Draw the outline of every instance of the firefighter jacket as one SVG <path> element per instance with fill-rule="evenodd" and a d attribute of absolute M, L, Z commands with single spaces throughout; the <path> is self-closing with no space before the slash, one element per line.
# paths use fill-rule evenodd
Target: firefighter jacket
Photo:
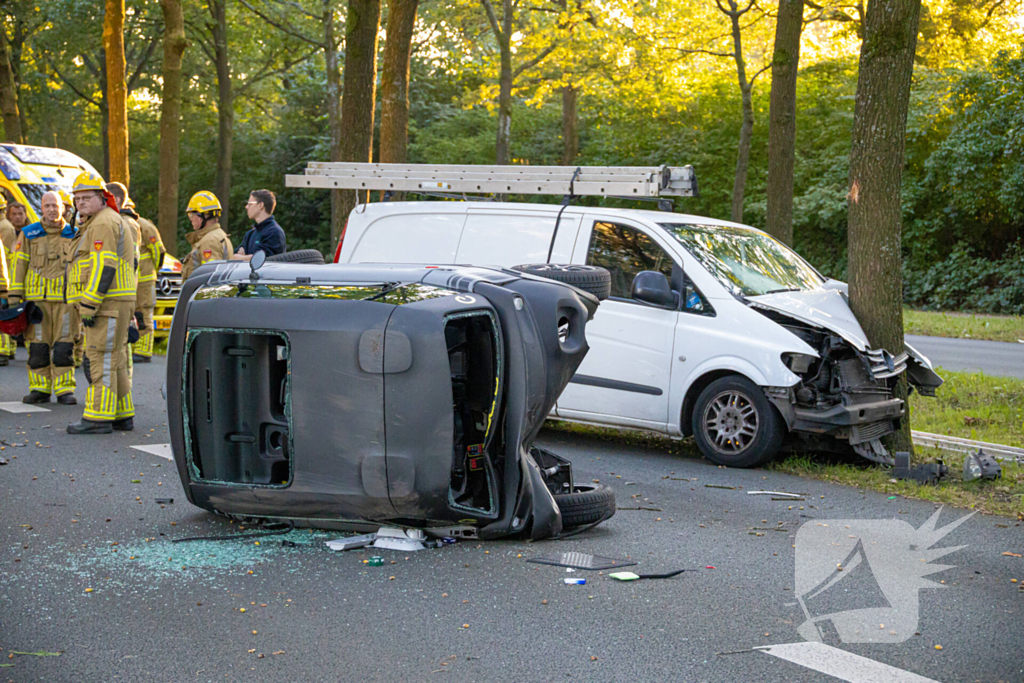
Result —
<path fill-rule="evenodd" d="M 191 252 L 184 260 L 182 266 L 182 281 L 186 280 L 199 266 L 215 260 L 229 260 L 233 251 L 229 236 L 220 228 L 219 223 L 215 222 L 201 229 L 187 234 L 186 238 L 193 248 Z"/>
<path fill-rule="evenodd" d="M 56 223 L 38 222 L 26 226 L 19 236 L 15 246 L 11 268 L 10 297 L 26 301 L 49 301 L 62 303 L 64 299 L 66 261 L 70 246 L 76 235 L 75 227 L 67 225 L 61 217 Z"/>
<path fill-rule="evenodd" d="M 6 217 L 6 210 L 0 211 L 0 247 L 6 251 L 10 261 L 10 255 L 13 250 L 16 239 L 16 230 L 12 223 Z"/>
<path fill-rule="evenodd" d="M 137 287 L 135 254 L 137 250 L 132 228 L 116 211 L 107 207 L 81 222 L 78 237 L 73 247 L 70 262 L 67 268 L 67 287 L 66 302 L 77 303 L 83 317 L 105 312 L 104 303 L 122 300 L 135 300 Z"/>
<path fill-rule="evenodd" d="M 138 216 L 131 208 L 125 208 L 120 211 L 122 217 L 131 229 L 133 234 L 135 247 L 136 281 L 138 278 L 140 265 L 141 247 L 141 228 L 138 221 Z"/>
<path fill-rule="evenodd" d="M 137 219 L 141 229 L 139 283 L 155 281 L 166 253 L 159 233 L 155 225 L 146 218 Z"/>
<path fill-rule="evenodd" d="M 5 250 L 0 244 L 0 299 L 7 298 L 8 295 L 9 277 L 10 279 Z M 3 334 L 0 332 L 0 342 L 2 342 Z"/>

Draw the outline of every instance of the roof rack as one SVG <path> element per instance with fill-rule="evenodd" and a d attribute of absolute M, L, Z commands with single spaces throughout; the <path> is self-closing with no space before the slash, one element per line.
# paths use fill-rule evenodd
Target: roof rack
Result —
<path fill-rule="evenodd" d="M 520 165 L 492 166 L 462 165 L 382 164 L 334 162 L 310 162 L 302 175 L 285 175 L 286 187 L 330 189 L 345 189 L 408 192 L 434 191 L 474 194 L 501 194 L 587 196 L 605 196 L 623 198 L 693 197 L 698 195 L 697 180 L 692 166 L 613 167 L 536 166 Z"/>

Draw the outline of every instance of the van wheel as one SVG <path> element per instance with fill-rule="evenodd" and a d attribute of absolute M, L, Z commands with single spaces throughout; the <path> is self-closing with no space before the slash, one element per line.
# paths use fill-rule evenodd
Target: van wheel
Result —
<path fill-rule="evenodd" d="M 266 257 L 266 261 L 281 262 L 286 262 L 306 264 L 324 264 L 325 262 L 322 253 L 315 249 L 300 249 Z"/>
<path fill-rule="evenodd" d="M 741 468 L 755 467 L 771 460 L 779 449 L 784 436 L 784 424 L 759 387 L 745 377 L 734 375 L 715 380 L 701 392 L 694 407 L 692 426 L 694 437 L 702 453 L 715 464 Z"/>
<path fill-rule="evenodd" d="M 609 271 L 601 267 L 596 266 L 572 264 L 529 264 L 513 266 L 513 270 L 571 285 L 586 292 L 593 294 L 602 301 L 610 297 L 611 287 L 611 277 Z"/>

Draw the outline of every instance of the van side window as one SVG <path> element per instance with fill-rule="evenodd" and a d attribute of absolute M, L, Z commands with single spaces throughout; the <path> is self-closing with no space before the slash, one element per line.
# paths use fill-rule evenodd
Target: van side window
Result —
<path fill-rule="evenodd" d="M 587 264 L 603 267 L 611 273 L 611 298 L 630 299 L 631 286 L 634 278 L 640 271 L 651 270 L 661 272 L 671 281 L 673 272 L 673 261 L 670 255 L 648 236 L 642 232 L 630 227 L 608 222 L 594 222 L 587 258 Z"/>

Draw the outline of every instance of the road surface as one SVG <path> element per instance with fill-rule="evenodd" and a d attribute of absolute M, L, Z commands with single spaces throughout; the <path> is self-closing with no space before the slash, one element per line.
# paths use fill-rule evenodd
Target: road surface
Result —
<path fill-rule="evenodd" d="M 905 341 L 931 360 L 934 366 L 956 371 L 982 372 L 988 375 L 1024 378 L 1024 343 L 1016 343 L 970 340 L 908 335 Z"/>

